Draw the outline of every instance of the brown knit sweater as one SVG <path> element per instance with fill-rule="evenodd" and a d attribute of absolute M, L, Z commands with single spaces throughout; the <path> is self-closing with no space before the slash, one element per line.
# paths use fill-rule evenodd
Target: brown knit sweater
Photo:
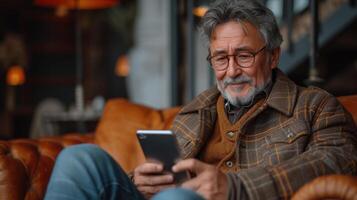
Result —
<path fill-rule="evenodd" d="M 249 115 L 258 109 L 263 102 L 263 99 L 257 101 L 257 103 L 253 106 L 241 117 L 236 122 L 232 124 L 229 120 L 224 108 L 224 99 L 221 95 L 217 101 L 217 119 L 215 125 L 214 131 L 211 137 L 208 141 L 206 145 L 203 149 L 201 155 L 201 159 L 202 161 L 216 166 L 225 173 L 230 172 L 237 172 L 238 170 L 236 162 L 236 151 L 239 138 L 240 129 L 241 125 L 245 123 Z"/>

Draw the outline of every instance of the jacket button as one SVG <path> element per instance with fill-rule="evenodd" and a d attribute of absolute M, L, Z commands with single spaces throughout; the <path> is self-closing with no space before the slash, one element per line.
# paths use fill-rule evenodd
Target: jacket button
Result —
<path fill-rule="evenodd" d="M 233 168 L 233 162 L 231 161 L 226 161 L 226 163 L 225 163 L 227 167 L 231 168 L 232 166 Z"/>
<path fill-rule="evenodd" d="M 293 131 L 292 133 L 290 129 L 289 128 L 287 136 L 288 138 L 292 138 L 294 135 Z"/>
<path fill-rule="evenodd" d="M 226 135 L 231 138 L 234 137 L 235 133 L 230 131 L 231 132 L 227 132 Z"/>

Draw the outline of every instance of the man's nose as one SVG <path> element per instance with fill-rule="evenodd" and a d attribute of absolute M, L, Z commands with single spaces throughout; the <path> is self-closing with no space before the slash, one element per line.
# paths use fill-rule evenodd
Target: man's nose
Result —
<path fill-rule="evenodd" d="M 235 77 L 242 73 L 242 69 L 239 67 L 235 61 L 233 56 L 230 56 L 228 57 L 229 61 L 228 59 L 228 64 L 226 74 L 229 77 Z"/>

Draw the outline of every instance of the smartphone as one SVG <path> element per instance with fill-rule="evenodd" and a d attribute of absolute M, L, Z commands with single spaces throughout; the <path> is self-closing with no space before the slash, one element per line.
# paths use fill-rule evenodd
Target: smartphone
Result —
<path fill-rule="evenodd" d="M 157 161 L 162 163 L 164 167 L 164 171 L 172 172 L 171 168 L 180 158 L 180 153 L 175 135 L 171 130 L 137 130 L 137 137 L 146 158 Z M 187 172 L 181 172 L 179 173 L 174 173 L 174 178 L 176 183 L 180 184 L 189 177 Z"/>

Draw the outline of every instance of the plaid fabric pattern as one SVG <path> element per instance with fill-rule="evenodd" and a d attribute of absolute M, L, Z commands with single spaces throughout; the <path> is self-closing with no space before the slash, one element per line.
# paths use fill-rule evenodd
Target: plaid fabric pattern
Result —
<path fill-rule="evenodd" d="M 357 135 L 356 127 L 349 113 L 347 113 L 335 97 L 316 87 L 299 87 L 280 71 L 276 69 L 276 79 L 270 94 L 255 112 L 247 112 L 243 117 L 245 118 L 236 134 L 237 138 L 236 151 L 222 160 L 234 160 L 235 163 L 232 168 L 230 175 L 242 182 L 248 195 L 249 199 L 287 199 L 302 185 L 318 176 L 335 173 L 356 175 L 357 165 Z M 213 131 L 217 116 L 216 102 L 220 94 L 215 87 L 202 93 L 180 111 L 172 127 L 177 136 L 182 153 L 185 158 L 198 157 L 201 150 Z"/>

